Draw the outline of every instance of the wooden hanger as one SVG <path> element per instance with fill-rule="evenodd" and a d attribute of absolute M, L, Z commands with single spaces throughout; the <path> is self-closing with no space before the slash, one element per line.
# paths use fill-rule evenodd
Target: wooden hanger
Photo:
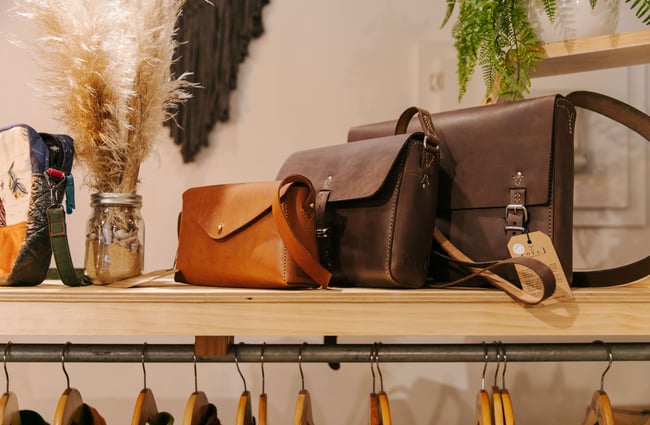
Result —
<path fill-rule="evenodd" d="M 3 363 L 6 380 L 6 392 L 0 396 L 0 425 L 20 425 L 20 416 L 17 397 L 14 393 L 10 392 L 9 385 L 9 376 L 6 363 L 8 351 L 11 344 L 10 340 L 5 347 L 3 357 Z"/>
<path fill-rule="evenodd" d="M 485 389 L 481 389 L 477 396 L 475 410 L 475 425 L 492 425 L 492 410 L 490 405 L 490 401 L 489 394 Z"/>
<path fill-rule="evenodd" d="M 612 408 L 607 393 L 601 390 L 597 390 L 593 393 L 591 402 L 586 416 L 583 425 L 614 425 L 613 414 Z"/>
<path fill-rule="evenodd" d="M 374 391 L 370 393 L 369 402 L 369 425 L 381 425 L 381 414 L 378 395 Z"/>
<path fill-rule="evenodd" d="M 202 391 L 198 391 L 198 380 L 196 360 L 196 354 L 193 355 L 194 371 L 194 377 L 195 389 L 188 399 L 184 412 L 182 424 L 185 425 L 202 425 L 210 405 L 206 394 Z"/>
<path fill-rule="evenodd" d="M 298 358 L 298 362 L 301 379 L 301 389 L 299 392 L 297 397 L 294 415 L 294 425 L 316 425 L 313 419 L 311 398 L 310 393 L 305 389 L 304 380 L 304 376 L 301 363 L 303 347 L 307 344 L 305 342 L 300 348 Z"/>
<path fill-rule="evenodd" d="M 489 357 L 487 347 L 484 342 L 485 359 L 481 381 L 481 388 L 477 394 L 475 410 L 475 416 L 474 425 L 492 425 L 492 411 L 489 394 L 485 389 L 485 376 Z"/>
<path fill-rule="evenodd" d="M 609 362 L 607 367 L 601 375 L 601 384 L 600 389 L 594 392 L 585 418 L 582 425 L 614 425 L 613 414 L 613 410 L 608 396 L 604 389 L 604 378 L 611 366 L 613 361 L 612 353 L 608 345 L 601 341 L 595 341 L 603 344 L 607 350 L 609 359 Z"/>
<path fill-rule="evenodd" d="M 20 425 L 20 416 L 18 404 L 18 400 L 15 394 L 11 392 L 7 391 L 0 398 L 0 425 Z"/>
<path fill-rule="evenodd" d="M 247 388 L 246 382 L 244 377 L 239 366 L 238 359 L 238 351 L 236 348 L 235 355 L 235 365 L 244 385 L 244 389 L 240 397 L 236 413 L 235 425 L 255 425 L 255 420 L 252 414 L 251 395 Z"/>
<path fill-rule="evenodd" d="M 141 359 L 143 374 L 143 387 L 137 396 L 132 416 L 131 425 L 146 425 L 147 423 L 151 425 L 157 425 L 157 417 L 159 413 L 156 403 L 154 395 L 151 389 L 147 388 L 145 361 L 145 357 L 146 343 L 145 343 L 142 350 Z"/>
<path fill-rule="evenodd" d="M 83 400 L 81 394 L 77 389 L 70 387 L 70 383 L 69 376 L 65 368 L 65 353 L 71 342 L 67 342 L 62 351 L 62 368 L 66 378 L 67 387 L 59 398 L 55 411 L 52 425 L 71 425 L 73 422 L 80 425 L 83 424 L 82 416 L 83 408 Z"/>
<path fill-rule="evenodd" d="M 493 425 L 504 425 L 504 420 L 503 403 L 500 390 L 498 386 L 494 385 L 492 388 L 492 407 L 493 421 Z"/>
<path fill-rule="evenodd" d="M 268 420 L 267 417 L 267 412 L 268 408 L 267 401 L 267 395 L 265 392 L 265 382 L 264 359 L 264 352 L 265 342 L 262 346 L 260 356 L 261 373 L 262 377 L 262 390 L 259 397 L 258 406 L 258 418 L 257 425 L 267 425 Z"/>
<path fill-rule="evenodd" d="M 185 407 L 182 425 L 202 425 L 206 413 L 209 407 L 209 402 L 206 395 L 203 391 L 195 391 L 189 397 Z"/>

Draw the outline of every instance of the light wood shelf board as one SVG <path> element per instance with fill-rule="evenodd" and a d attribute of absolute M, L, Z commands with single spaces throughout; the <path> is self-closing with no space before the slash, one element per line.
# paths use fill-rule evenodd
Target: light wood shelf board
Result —
<path fill-rule="evenodd" d="M 544 59 L 537 65 L 536 70 L 531 77 L 541 77 L 588 71 L 600 69 L 647 64 L 650 57 L 650 29 L 637 31 L 550 43 L 543 46 L 543 53 Z"/>
<path fill-rule="evenodd" d="M 498 290 L 486 289 L 458 290 L 389 290 L 358 288 L 290 291 L 214 288 L 183 285 L 172 282 L 159 282 L 157 287 L 123 289 L 99 287 L 69 288 L 57 282 L 49 282 L 34 288 L 0 288 L 0 324 L 13 335 L 155 335 L 178 336 L 212 335 L 323 335 L 359 336 L 368 335 L 455 336 L 459 335 L 474 336 L 496 335 L 507 336 L 600 335 L 604 332 L 619 335 L 650 335 L 650 278 L 630 286 L 574 290 L 575 301 L 545 306 L 523 307 Z"/>

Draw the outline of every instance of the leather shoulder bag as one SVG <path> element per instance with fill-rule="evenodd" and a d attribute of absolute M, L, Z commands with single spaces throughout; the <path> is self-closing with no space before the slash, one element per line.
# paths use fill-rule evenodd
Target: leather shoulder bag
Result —
<path fill-rule="evenodd" d="M 567 279 L 575 286 L 605 286 L 626 283 L 645 277 L 650 273 L 650 256 L 618 268 L 594 271 L 573 271 L 572 258 L 574 149 L 573 142 L 577 107 L 586 108 L 618 121 L 650 140 L 650 117 L 627 104 L 602 94 L 582 91 L 563 96 L 557 95 L 437 113 L 431 116 L 441 140 L 440 177 L 436 222 L 438 243 L 451 245 L 454 249 L 446 252 L 452 259 L 487 262 L 509 258 L 507 242 L 514 235 L 536 231 L 545 233 L 552 241 Z M 415 119 L 408 123 L 389 121 L 350 128 L 348 136 L 350 142 L 418 129 L 420 125 Z M 443 282 L 453 281 L 466 273 L 468 267 L 458 266 L 458 261 L 448 261 L 435 255 L 431 273 L 434 281 Z M 516 274 L 513 268 L 503 274 L 510 281 L 516 281 Z"/>

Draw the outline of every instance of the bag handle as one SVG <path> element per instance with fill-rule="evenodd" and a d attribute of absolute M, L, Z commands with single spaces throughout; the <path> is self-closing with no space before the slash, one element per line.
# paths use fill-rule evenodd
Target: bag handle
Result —
<path fill-rule="evenodd" d="M 402 112 L 397 122 L 394 133 L 396 135 L 401 134 L 405 134 L 412 117 L 417 114 L 421 127 L 425 135 L 427 141 L 432 142 L 434 146 L 438 146 L 440 143 L 440 139 L 435 129 L 430 112 L 422 108 L 415 106 L 411 106 Z"/>
<path fill-rule="evenodd" d="M 599 93 L 587 91 L 576 91 L 568 94 L 566 98 L 576 106 L 598 113 L 624 125 L 650 141 L 650 116 L 628 104 L 608 96 Z M 582 287 L 613 286 L 631 282 L 644 278 L 650 273 L 650 255 L 644 258 L 629 264 L 614 268 L 598 270 L 580 271 L 574 271 L 572 285 Z"/>
<path fill-rule="evenodd" d="M 300 184 L 307 186 L 309 189 L 310 198 L 309 202 L 313 203 L 315 191 L 312 184 L 306 177 L 299 175 L 290 175 L 283 179 L 278 187 L 278 191 L 272 202 L 272 213 L 280 235 L 290 256 L 292 257 L 303 271 L 323 288 L 326 288 L 331 277 L 331 273 L 321 265 L 317 259 L 310 253 L 293 231 L 282 210 L 281 205 L 281 189 L 287 185 Z"/>

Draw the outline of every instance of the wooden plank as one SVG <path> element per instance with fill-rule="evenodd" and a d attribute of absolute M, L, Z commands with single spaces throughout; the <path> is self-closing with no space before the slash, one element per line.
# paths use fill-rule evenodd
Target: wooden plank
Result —
<path fill-rule="evenodd" d="M 537 65 L 536 70 L 531 77 L 541 77 L 588 71 L 600 69 L 646 64 L 650 55 L 650 30 L 640 30 L 631 32 L 613 34 L 588 38 L 550 43 L 543 46 L 545 59 Z"/>
<path fill-rule="evenodd" d="M 422 336 L 477 336 L 494 335 L 509 336 L 642 335 L 650 334 L 650 277 L 629 286 L 574 290 L 575 301 L 545 306 L 523 307 L 498 290 L 389 290 L 358 288 L 294 291 L 211 288 L 172 284 L 158 288 L 111 289 L 102 287 L 68 288 L 54 282 L 32 288 L 0 288 L 0 321 L 6 335 L 150 335 L 177 336 L 216 335 L 286 335 L 397 336 L 401 335 Z"/>

